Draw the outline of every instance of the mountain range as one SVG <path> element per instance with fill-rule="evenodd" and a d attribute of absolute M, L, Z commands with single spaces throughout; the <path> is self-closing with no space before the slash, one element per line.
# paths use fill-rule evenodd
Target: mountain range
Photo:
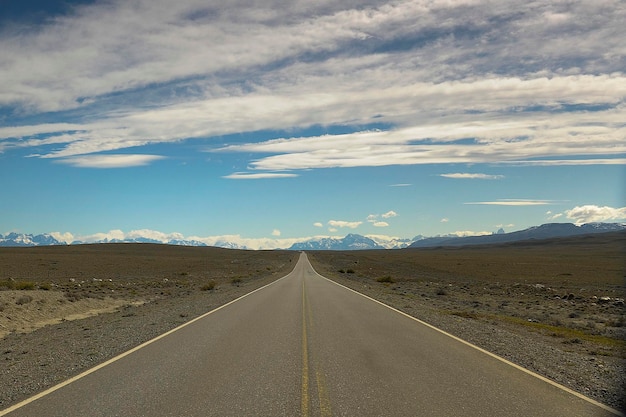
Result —
<path fill-rule="evenodd" d="M 506 233 L 501 229 L 490 235 L 460 237 L 453 235 L 430 237 L 417 236 L 412 239 L 389 238 L 380 236 L 364 236 L 356 234 L 349 234 L 342 238 L 329 237 L 313 238 L 300 242 L 295 243 L 289 247 L 283 249 L 304 251 L 309 250 L 352 250 L 381 249 L 418 248 L 442 246 L 457 246 L 502 243 L 507 243 L 535 239 L 543 239 L 626 230 L 626 224 L 616 223 L 591 223 L 579 225 L 568 223 L 549 223 L 514 232 Z M 67 245 L 67 242 L 60 241 L 48 233 L 38 235 L 14 233 L 10 233 L 6 235 L 0 235 L 0 247 L 15 247 Z M 188 240 L 178 238 L 165 241 L 147 237 L 136 237 L 124 239 L 106 239 L 88 243 L 146 243 L 191 246 L 209 246 L 204 242 L 192 239 Z M 244 246 L 227 240 L 219 240 L 212 246 L 235 249 L 248 249 Z M 87 242 L 76 241 L 69 244 L 83 244 Z"/>

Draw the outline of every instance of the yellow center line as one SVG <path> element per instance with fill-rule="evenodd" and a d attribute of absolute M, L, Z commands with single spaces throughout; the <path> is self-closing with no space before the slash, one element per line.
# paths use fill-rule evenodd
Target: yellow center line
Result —
<path fill-rule="evenodd" d="M 309 371 L 308 366 L 309 362 L 308 355 L 308 348 L 306 320 L 306 305 L 305 284 L 303 280 L 302 293 L 302 356 L 302 381 L 301 404 L 301 412 L 303 417 L 309 417 Z"/>
<path fill-rule="evenodd" d="M 309 383 L 309 363 L 308 340 L 308 329 L 313 326 L 313 318 L 310 305 L 307 301 L 305 280 L 303 281 L 302 294 L 302 306 L 303 310 L 302 317 L 302 330 L 303 328 L 302 341 L 303 362 L 302 369 L 302 403 L 301 405 L 303 417 L 308 417 L 310 412 Z M 330 400 L 324 373 L 320 369 L 319 364 L 313 353 L 311 357 L 314 369 L 317 385 L 317 391 L 319 402 L 319 409 L 321 417 L 331 417 L 332 415 Z"/>
<path fill-rule="evenodd" d="M 318 389 L 318 393 L 320 404 L 320 412 L 322 417 L 331 417 L 332 415 L 331 406 L 324 374 L 318 370 L 316 370 L 316 374 Z"/>

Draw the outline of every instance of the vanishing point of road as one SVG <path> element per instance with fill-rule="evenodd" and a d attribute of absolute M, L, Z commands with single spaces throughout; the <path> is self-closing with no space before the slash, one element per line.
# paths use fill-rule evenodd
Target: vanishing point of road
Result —
<path fill-rule="evenodd" d="M 287 276 L 221 307 L 32 398 L 0 412 L 0 416 L 92 417 L 235 416 L 394 416 L 472 416 L 504 417 L 509 416 L 616 416 L 618 412 L 546 380 L 380 303 L 330 281 L 316 273 L 303 252 L 293 271 Z"/>

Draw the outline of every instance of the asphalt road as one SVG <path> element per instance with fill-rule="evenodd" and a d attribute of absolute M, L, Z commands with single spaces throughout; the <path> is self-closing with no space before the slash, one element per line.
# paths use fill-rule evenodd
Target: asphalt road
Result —
<path fill-rule="evenodd" d="M 302 253 L 293 273 L 216 310 L 39 396 L 1 412 L 0 416 L 84 417 L 89 416 L 291 416 L 446 416 L 551 416 L 613 416 L 611 410 L 548 382 L 418 321 L 319 276 Z"/>

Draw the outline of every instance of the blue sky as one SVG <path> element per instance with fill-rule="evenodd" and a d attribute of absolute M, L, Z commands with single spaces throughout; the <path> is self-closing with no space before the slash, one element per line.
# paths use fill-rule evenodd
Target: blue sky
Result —
<path fill-rule="evenodd" d="M 283 247 L 312 236 L 343 236 L 348 233 L 406 238 L 422 235 L 491 233 L 501 227 L 509 232 L 548 222 L 625 222 L 626 104 L 626 4 L 622 1 L 531 2 L 466 0 L 257 2 L 180 0 L 109 1 L 1 0 L 0 13 L 0 232 L 49 233 L 68 241 L 131 236 L 199 238 L 210 244 L 225 238 L 256 248 Z"/>

